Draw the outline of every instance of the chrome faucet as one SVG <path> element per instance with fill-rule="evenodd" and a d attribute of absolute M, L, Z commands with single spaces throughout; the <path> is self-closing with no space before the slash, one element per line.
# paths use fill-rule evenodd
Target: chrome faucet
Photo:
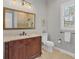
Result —
<path fill-rule="evenodd" d="M 24 32 L 20 33 L 20 35 L 24 35 L 23 36 L 28 34 L 23 31 Z"/>

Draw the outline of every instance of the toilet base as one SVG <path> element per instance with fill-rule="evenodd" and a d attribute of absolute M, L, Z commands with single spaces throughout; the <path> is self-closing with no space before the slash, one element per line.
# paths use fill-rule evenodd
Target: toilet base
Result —
<path fill-rule="evenodd" d="M 53 46 L 46 46 L 46 50 L 49 52 L 53 52 Z"/>
<path fill-rule="evenodd" d="M 45 51 L 52 52 L 53 52 L 53 46 L 43 45 L 42 49 L 43 48 L 47 50 Z"/>

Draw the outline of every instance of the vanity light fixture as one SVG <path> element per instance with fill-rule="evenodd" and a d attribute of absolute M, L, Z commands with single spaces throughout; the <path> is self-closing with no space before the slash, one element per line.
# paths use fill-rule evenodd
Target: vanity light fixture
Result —
<path fill-rule="evenodd" d="M 32 4 L 24 0 L 22 0 L 22 5 L 30 9 L 31 7 L 32 9 Z"/>

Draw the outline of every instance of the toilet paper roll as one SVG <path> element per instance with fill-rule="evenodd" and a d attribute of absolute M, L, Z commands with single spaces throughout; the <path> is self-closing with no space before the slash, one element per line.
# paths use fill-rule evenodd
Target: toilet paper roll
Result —
<path fill-rule="evenodd" d="M 58 43 L 61 43 L 61 39 L 60 40 L 59 38 Z"/>
<path fill-rule="evenodd" d="M 58 39 L 58 43 L 61 43 L 60 39 L 59 41 Z"/>

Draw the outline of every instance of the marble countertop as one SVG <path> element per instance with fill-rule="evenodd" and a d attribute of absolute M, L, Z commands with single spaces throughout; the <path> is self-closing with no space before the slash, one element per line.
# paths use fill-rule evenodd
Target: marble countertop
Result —
<path fill-rule="evenodd" d="M 11 36 L 10 34 L 10 36 L 8 35 L 3 37 L 3 42 L 9 42 L 10 41 L 23 39 L 28 38 L 39 36 L 42 36 L 39 34 L 29 34 L 31 35 L 26 35 L 22 36 L 18 35 Z"/>

